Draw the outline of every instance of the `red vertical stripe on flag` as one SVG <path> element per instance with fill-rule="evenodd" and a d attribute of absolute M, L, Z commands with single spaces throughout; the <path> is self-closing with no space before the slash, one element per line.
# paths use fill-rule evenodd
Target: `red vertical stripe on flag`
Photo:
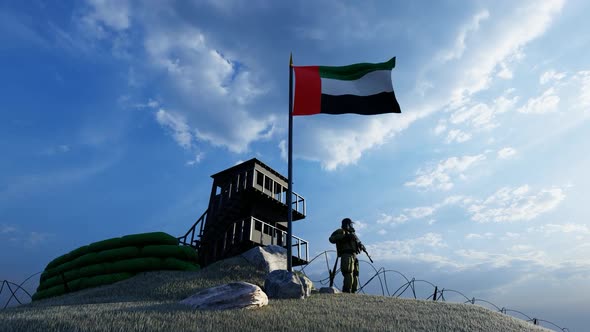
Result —
<path fill-rule="evenodd" d="M 320 113 L 321 107 L 321 81 L 319 73 L 319 66 L 294 66 L 295 80 L 295 85 L 293 111 L 292 115 L 311 115 Z"/>

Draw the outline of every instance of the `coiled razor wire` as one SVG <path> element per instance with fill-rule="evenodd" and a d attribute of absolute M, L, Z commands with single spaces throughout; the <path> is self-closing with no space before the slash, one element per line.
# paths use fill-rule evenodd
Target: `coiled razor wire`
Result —
<path fill-rule="evenodd" d="M 2 309 L 6 309 L 12 300 L 13 298 L 19 304 L 23 304 L 17 295 L 17 291 L 21 290 L 23 292 L 27 295 L 29 300 L 32 300 L 32 296 L 27 290 L 22 287 L 26 282 L 35 276 L 42 273 L 42 271 L 30 276 L 23 281 L 19 284 L 14 283 L 7 280 L 3 280 L 0 289 L 0 297 L 5 288 L 11 294 L 7 301 Z M 15 287 L 15 289 L 12 288 Z"/>
<path fill-rule="evenodd" d="M 401 297 L 409 288 L 414 299 L 418 299 L 416 292 L 416 283 L 428 284 L 434 288 L 433 293 L 426 298 L 426 300 L 441 301 L 446 302 L 445 293 L 455 293 L 466 299 L 463 303 L 468 304 L 485 303 L 492 306 L 499 312 L 504 314 L 513 313 L 521 315 L 525 321 L 538 325 L 542 323 L 548 324 L 563 332 L 570 332 L 569 328 L 563 328 L 552 322 L 543 319 L 531 317 L 528 315 L 517 310 L 509 309 L 504 307 L 500 308 L 495 304 L 489 301 L 482 299 L 478 299 L 474 297 L 470 298 L 459 291 L 445 288 L 439 289 L 438 286 L 429 281 L 415 278 L 409 279 L 402 273 L 396 270 L 386 269 L 382 267 L 378 269 L 370 262 L 363 260 L 358 261 L 368 264 L 375 272 L 357 291 L 366 294 L 364 288 L 377 278 L 379 282 L 383 296 Z M 0 297 L 5 288 L 11 295 L 3 307 L 5 310 L 13 299 L 19 304 L 23 304 L 17 295 L 18 290 L 23 291 L 31 301 L 32 295 L 22 287 L 28 280 L 43 272 L 39 272 L 30 276 L 19 284 L 14 283 L 4 279 L 0 287 Z M 324 256 L 328 273 L 328 277 L 318 280 L 312 280 L 312 282 L 327 286 L 330 282 L 331 271 L 329 262 L 328 253 L 336 253 L 336 250 L 327 250 L 317 255 L 301 268 L 299 272 L 304 273 L 304 270 L 317 259 Z M 389 273 L 395 273 L 407 281 L 397 288 L 394 292 L 390 292 L 387 275 Z M 334 276 L 340 272 L 340 269 L 336 269 Z"/>
<path fill-rule="evenodd" d="M 378 269 L 370 262 L 363 260 L 358 261 L 368 264 L 375 272 L 357 291 L 365 294 L 364 288 L 375 280 L 378 280 L 383 296 L 395 297 L 399 298 L 407 292 L 411 292 L 411 297 L 418 299 L 416 292 L 416 284 L 425 284 L 430 286 L 434 289 L 425 300 L 441 301 L 446 302 L 445 294 L 455 294 L 465 299 L 464 304 L 474 304 L 484 303 L 492 307 L 497 311 L 504 314 L 511 314 L 511 316 L 522 319 L 535 325 L 541 325 L 541 323 L 552 326 L 563 332 L 570 332 L 569 328 L 561 327 L 554 323 L 543 319 L 532 317 L 520 311 L 498 306 L 490 301 L 473 297 L 470 298 L 458 290 L 440 288 L 432 282 L 425 280 L 413 278 L 409 279 L 406 275 L 396 270 L 386 269 L 382 267 Z M 312 282 L 327 285 L 329 284 L 332 272 L 330 268 L 328 253 L 336 254 L 336 250 L 327 250 L 315 256 L 306 264 L 302 266 L 299 272 L 303 273 L 307 267 L 319 258 L 323 256 L 325 260 L 328 273 L 328 277 L 317 280 L 312 280 Z M 388 279 L 388 274 L 394 274 L 402 278 L 402 284 L 393 292 L 390 291 Z M 340 272 L 340 268 L 334 271 L 334 276 Z M 513 315 L 518 314 L 518 316 Z"/>

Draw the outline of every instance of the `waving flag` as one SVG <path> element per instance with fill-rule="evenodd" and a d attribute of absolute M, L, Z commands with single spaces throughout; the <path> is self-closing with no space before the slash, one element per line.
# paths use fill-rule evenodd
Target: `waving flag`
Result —
<path fill-rule="evenodd" d="M 345 66 L 293 66 L 295 77 L 295 92 L 292 115 L 337 114 L 353 113 L 364 115 L 370 115 L 388 113 L 402 113 L 394 93 L 391 77 L 391 72 L 395 65 L 396 58 L 394 57 L 388 61 L 381 63 L 361 63 Z"/>
<path fill-rule="evenodd" d="M 289 98 L 288 171 L 287 206 L 292 207 L 292 186 L 293 182 L 292 157 L 293 116 L 299 115 L 328 114 L 339 114 L 352 113 L 364 115 L 369 115 L 389 113 L 402 113 L 394 93 L 391 77 L 391 72 L 395 65 L 395 57 L 386 62 L 380 63 L 361 63 L 345 66 L 293 66 L 293 60 L 291 55 L 289 63 Z M 287 270 L 292 272 L 292 208 L 289 208 L 287 215 Z M 295 76 L 295 89 L 293 89 L 293 76 Z"/>

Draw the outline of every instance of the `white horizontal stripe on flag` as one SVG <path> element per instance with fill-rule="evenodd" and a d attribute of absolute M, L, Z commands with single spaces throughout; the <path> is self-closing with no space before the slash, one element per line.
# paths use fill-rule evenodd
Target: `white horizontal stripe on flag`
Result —
<path fill-rule="evenodd" d="M 392 92 L 393 90 L 391 75 L 391 70 L 376 70 L 378 71 L 373 71 L 356 80 L 342 80 L 326 78 L 321 78 L 321 89 L 322 94 L 335 95 L 348 95 L 368 96 L 384 92 Z"/>

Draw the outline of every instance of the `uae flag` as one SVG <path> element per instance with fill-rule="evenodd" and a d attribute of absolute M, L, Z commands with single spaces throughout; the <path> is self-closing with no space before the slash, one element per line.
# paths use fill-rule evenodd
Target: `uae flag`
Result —
<path fill-rule="evenodd" d="M 364 115 L 369 115 L 389 113 L 402 113 L 394 93 L 391 77 L 391 72 L 395 65 L 395 57 L 388 61 L 380 63 L 361 63 L 344 66 L 293 66 L 295 77 L 295 94 L 292 115 L 337 114 L 353 113 Z"/>

